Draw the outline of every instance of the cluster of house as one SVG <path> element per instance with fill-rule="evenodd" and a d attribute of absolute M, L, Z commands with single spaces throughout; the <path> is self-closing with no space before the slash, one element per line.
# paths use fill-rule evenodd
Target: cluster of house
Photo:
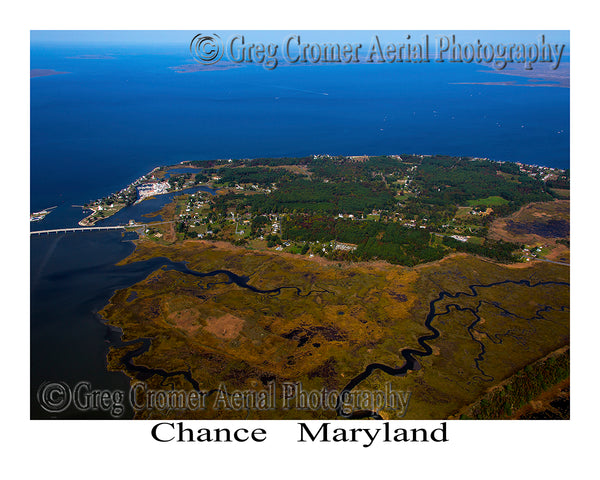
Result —
<path fill-rule="evenodd" d="M 168 180 L 164 182 L 158 182 L 148 183 L 142 184 L 137 187 L 139 199 L 138 201 L 141 201 L 148 197 L 155 195 L 159 195 L 167 193 L 170 187 Z"/>
<path fill-rule="evenodd" d="M 48 210 L 43 210 L 39 212 L 35 212 L 30 215 L 30 222 L 39 221 L 45 218 L 46 215 L 50 213 L 50 211 Z"/>
<path fill-rule="evenodd" d="M 263 193 L 267 193 L 268 194 L 272 192 L 273 191 L 277 190 L 275 184 L 272 184 L 271 188 L 261 188 L 259 185 L 255 184 L 243 184 L 245 185 L 236 184 L 234 188 L 240 191 L 251 190 Z"/>
<path fill-rule="evenodd" d="M 335 241 L 334 240 L 333 245 L 334 250 L 345 251 L 351 251 L 356 250 L 357 246 L 356 244 L 344 243 Z"/>
<path fill-rule="evenodd" d="M 463 243 L 468 241 L 469 237 L 467 236 L 455 235 L 451 235 L 450 238 L 452 238 L 458 241 L 463 242 Z"/>
<path fill-rule="evenodd" d="M 552 180 L 557 179 L 560 175 L 564 173 L 564 170 L 558 168 L 541 166 L 535 165 L 529 165 L 523 164 L 519 162 L 514 162 L 519 168 L 520 172 L 524 173 L 530 176 L 535 178 L 540 171 L 546 174 L 542 177 L 542 181 Z"/>

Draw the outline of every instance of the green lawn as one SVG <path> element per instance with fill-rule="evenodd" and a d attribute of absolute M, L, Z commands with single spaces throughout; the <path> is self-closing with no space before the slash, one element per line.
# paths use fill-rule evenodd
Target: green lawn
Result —
<path fill-rule="evenodd" d="M 458 209 L 455 217 L 458 218 L 465 218 L 469 216 L 471 209 L 471 207 L 458 207 Z"/>
<path fill-rule="evenodd" d="M 484 206 L 488 207 L 493 206 L 506 204 L 509 202 L 503 198 L 499 196 L 489 196 L 489 197 L 466 201 L 469 206 Z"/>
<path fill-rule="evenodd" d="M 483 237 L 471 236 L 470 238 L 469 236 L 468 242 L 471 243 L 479 245 L 483 245 L 484 241 L 484 239 Z"/>

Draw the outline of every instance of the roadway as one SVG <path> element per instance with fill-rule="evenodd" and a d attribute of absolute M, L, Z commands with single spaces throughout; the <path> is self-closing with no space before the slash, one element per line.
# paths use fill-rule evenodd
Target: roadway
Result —
<path fill-rule="evenodd" d="M 136 228 L 145 227 L 145 228 L 157 225 L 164 224 L 173 223 L 173 221 L 166 221 L 164 222 L 159 222 L 148 224 L 131 224 L 115 226 L 103 226 L 95 227 L 97 226 L 85 227 L 73 227 L 58 229 L 40 230 L 30 231 L 30 235 L 37 235 L 57 233 L 79 232 L 88 231 L 101 231 L 118 230 L 130 228 L 134 229 Z"/>

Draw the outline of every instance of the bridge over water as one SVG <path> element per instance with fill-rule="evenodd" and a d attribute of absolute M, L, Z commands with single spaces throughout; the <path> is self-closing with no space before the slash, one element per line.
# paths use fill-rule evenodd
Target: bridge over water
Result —
<path fill-rule="evenodd" d="M 101 226 L 79 227 L 73 227 L 58 229 L 40 230 L 34 231 L 30 231 L 30 235 L 37 235 L 59 233 L 73 232 L 96 231 L 100 231 L 119 230 L 128 228 L 132 228 L 149 227 L 161 224 L 174 223 L 171 221 L 167 221 L 165 222 L 158 222 L 150 224 L 132 224 L 113 226 Z"/>

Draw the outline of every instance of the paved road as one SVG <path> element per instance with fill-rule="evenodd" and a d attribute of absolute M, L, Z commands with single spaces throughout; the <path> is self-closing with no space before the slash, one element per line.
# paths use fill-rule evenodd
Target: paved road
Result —
<path fill-rule="evenodd" d="M 113 226 L 105 226 L 97 227 L 93 226 L 89 227 L 73 227 L 60 229 L 40 230 L 34 231 L 30 231 L 30 235 L 36 235 L 56 233 L 76 232 L 89 231 L 100 231 L 117 230 L 129 228 L 133 228 L 148 227 L 163 224 L 173 223 L 173 221 L 165 221 L 163 222 L 158 222 L 147 224 L 140 224 Z"/>

